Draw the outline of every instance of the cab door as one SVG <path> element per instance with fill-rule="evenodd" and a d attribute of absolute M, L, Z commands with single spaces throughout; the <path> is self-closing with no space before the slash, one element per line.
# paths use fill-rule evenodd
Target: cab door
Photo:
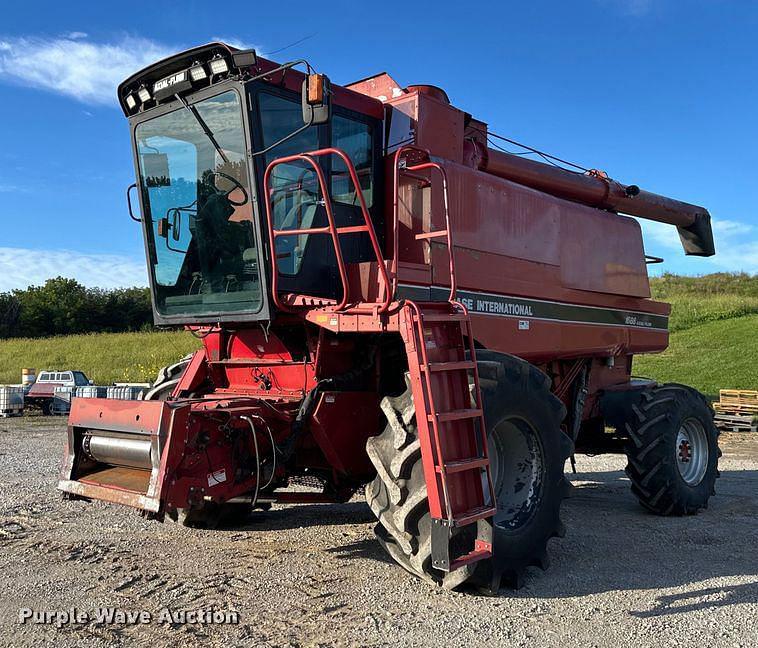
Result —
<path fill-rule="evenodd" d="M 384 226 L 376 220 L 381 211 L 376 199 L 381 195 L 377 181 L 380 121 L 335 106 L 332 120 L 327 124 L 306 128 L 264 154 L 258 170 L 261 181 L 266 168 L 272 161 L 291 155 L 332 147 L 344 150 L 356 168 L 362 192 L 381 243 Z M 295 234 L 277 238 L 275 251 L 279 273 L 280 291 L 335 299 L 340 298 L 342 292 L 335 252 L 330 238 L 324 235 Z M 301 161 L 277 165 L 271 177 L 271 204 L 274 227 L 279 230 L 296 230 L 328 226 L 324 200 L 316 173 L 310 165 Z M 258 145 L 263 149 L 303 127 L 300 97 L 290 92 L 263 86 L 258 90 L 254 104 L 258 110 L 253 120 L 259 124 Z M 358 194 L 352 183 L 345 164 L 336 156 L 321 156 L 316 159 L 326 179 L 336 226 L 360 225 L 364 222 Z M 368 235 L 361 233 L 340 236 L 341 251 L 346 264 L 375 260 Z"/>

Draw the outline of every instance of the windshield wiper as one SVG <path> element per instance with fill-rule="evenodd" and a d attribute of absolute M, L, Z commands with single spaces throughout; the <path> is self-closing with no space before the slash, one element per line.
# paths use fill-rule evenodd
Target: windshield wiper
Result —
<path fill-rule="evenodd" d="M 188 104 L 184 98 L 177 94 L 175 96 L 192 115 L 207 137 L 226 164 L 230 164 L 230 161 L 225 154 L 215 138 L 212 132 L 195 107 Z"/>

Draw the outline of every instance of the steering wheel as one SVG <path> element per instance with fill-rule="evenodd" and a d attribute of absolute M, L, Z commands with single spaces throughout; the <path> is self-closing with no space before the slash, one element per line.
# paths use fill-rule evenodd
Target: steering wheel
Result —
<path fill-rule="evenodd" d="M 249 199 L 248 193 L 244 186 L 235 178 L 223 172 L 216 171 L 208 174 L 206 182 L 214 191 L 216 194 L 224 196 L 228 201 L 230 205 L 237 207 L 241 206 L 247 203 Z M 232 188 L 225 192 L 218 189 L 213 181 L 214 176 L 222 177 L 233 185 Z M 229 198 L 230 194 L 239 188 L 243 195 L 243 200 L 236 202 Z"/>

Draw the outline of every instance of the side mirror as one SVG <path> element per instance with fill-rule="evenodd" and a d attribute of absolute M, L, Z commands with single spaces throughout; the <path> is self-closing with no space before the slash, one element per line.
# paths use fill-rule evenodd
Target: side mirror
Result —
<path fill-rule="evenodd" d="M 305 77 L 302 87 L 302 102 L 303 120 L 305 124 L 311 124 L 315 125 L 327 123 L 331 117 L 331 94 L 330 81 L 326 75 L 318 74 L 311 74 Z"/>

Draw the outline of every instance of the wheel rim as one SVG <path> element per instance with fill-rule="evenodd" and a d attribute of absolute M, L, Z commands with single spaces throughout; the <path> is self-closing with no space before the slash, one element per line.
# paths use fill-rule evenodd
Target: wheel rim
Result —
<path fill-rule="evenodd" d="M 511 419 L 502 422 L 494 429 L 490 441 L 490 462 L 494 489 L 497 501 L 497 511 L 492 522 L 500 528 L 514 530 L 524 526 L 530 521 L 539 507 L 542 498 L 545 466 L 543 449 L 538 436 L 532 427 L 525 421 L 518 419 Z"/>
<path fill-rule="evenodd" d="M 681 477 L 689 486 L 695 486 L 701 482 L 707 470 L 709 452 L 707 436 L 704 426 L 698 419 L 689 418 L 682 422 L 677 436 L 676 447 L 676 463 Z"/>

